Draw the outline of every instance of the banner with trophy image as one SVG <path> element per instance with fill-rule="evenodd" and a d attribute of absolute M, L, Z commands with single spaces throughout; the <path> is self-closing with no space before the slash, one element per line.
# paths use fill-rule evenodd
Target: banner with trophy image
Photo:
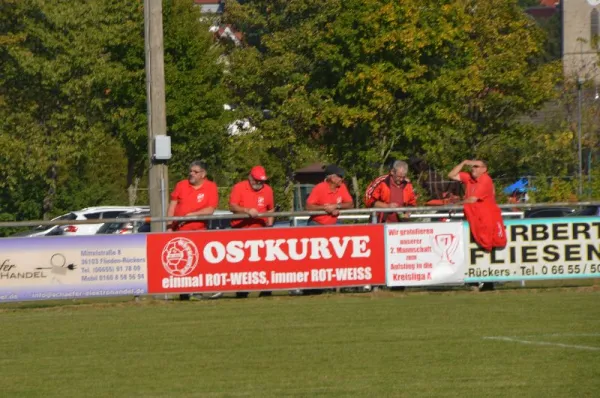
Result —
<path fill-rule="evenodd" d="M 464 232 L 462 222 L 450 222 L 446 223 L 409 223 L 387 224 L 385 230 L 386 252 L 386 274 L 387 286 L 419 286 L 445 284 L 463 283 L 466 269 L 464 247 Z"/>

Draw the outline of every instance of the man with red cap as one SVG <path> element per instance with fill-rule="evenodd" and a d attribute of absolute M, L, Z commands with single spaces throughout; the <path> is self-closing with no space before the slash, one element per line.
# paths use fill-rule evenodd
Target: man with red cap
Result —
<path fill-rule="evenodd" d="M 319 184 L 315 185 L 308 197 L 306 203 L 306 210 L 323 210 L 328 214 L 315 216 L 311 216 L 307 225 L 330 225 L 338 223 L 339 209 L 349 209 L 354 207 L 353 200 L 346 186 L 343 181 L 345 173 L 343 169 L 336 165 L 329 165 L 324 169 L 325 173 L 325 180 Z"/>
<path fill-rule="evenodd" d="M 273 192 L 270 186 L 265 183 L 267 176 L 265 170 L 262 166 L 254 166 L 249 173 L 247 180 L 235 184 L 232 190 L 229 201 L 229 210 L 236 214 L 246 214 L 250 216 L 249 218 L 238 219 L 230 221 L 232 228 L 251 228 L 270 227 L 273 223 L 273 217 L 265 217 L 257 218 L 258 214 L 270 213 L 274 211 L 274 201 Z M 247 297 L 249 292 L 237 292 L 236 297 Z M 261 292 L 260 296 L 271 295 L 271 292 Z"/>
<path fill-rule="evenodd" d="M 265 169 L 261 166 L 255 166 L 251 170 L 247 180 L 237 183 L 233 188 L 230 196 L 229 205 L 230 211 L 237 214 L 248 214 L 250 218 L 232 220 L 231 223 L 232 228 L 254 228 L 259 227 L 272 226 L 273 222 L 273 217 L 263 218 L 256 218 L 259 213 L 274 212 L 274 201 L 273 192 L 270 186 L 265 183 L 267 179 Z"/>
<path fill-rule="evenodd" d="M 174 190 L 171 194 L 171 199 L 167 213 L 167 217 L 180 216 L 191 216 L 212 215 L 218 204 L 218 192 L 217 185 L 213 182 L 207 179 L 207 171 L 205 162 L 195 160 L 190 164 L 188 179 L 178 182 Z M 201 230 L 206 229 L 206 221 L 175 221 L 168 227 L 168 231 L 184 231 Z"/>

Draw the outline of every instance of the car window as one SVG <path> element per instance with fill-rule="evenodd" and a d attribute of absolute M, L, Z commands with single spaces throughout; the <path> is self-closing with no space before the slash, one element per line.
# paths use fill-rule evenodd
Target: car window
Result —
<path fill-rule="evenodd" d="M 107 223 L 103 224 L 97 232 L 97 234 L 112 234 L 125 227 L 127 223 L 122 223 L 116 222 L 114 223 Z"/>
<path fill-rule="evenodd" d="M 586 207 L 577 211 L 572 215 L 576 216 L 595 216 L 600 215 L 600 205 L 599 207 L 593 206 L 589 206 L 591 207 Z"/>
<path fill-rule="evenodd" d="M 84 217 L 89 220 L 99 219 L 101 215 L 101 213 L 87 213 L 83 215 L 85 216 Z"/>
<path fill-rule="evenodd" d="M 230 221 L 232 220 L 226 219 L 219 219 L 217 220 L 210 220 L 208 223 L 208 229 L 214 230 L 215 229 L 226 229 L 230 228 Z"/>
<path fill-rule="evenodd" d="M 124 211 L 107 211 L 102 213 L 102 218 L 105 219 L 116 218 Z"/>
<path fill-rule="evenodd" d="M 537 212 L 532 212 L 529 216 L 529 218 L 542 218 L 559 217 L 563 217 L 568 214 L 570 213 L 570 212 L 566 210 L 556 209 L 554 210 L 541 210 Z"/>

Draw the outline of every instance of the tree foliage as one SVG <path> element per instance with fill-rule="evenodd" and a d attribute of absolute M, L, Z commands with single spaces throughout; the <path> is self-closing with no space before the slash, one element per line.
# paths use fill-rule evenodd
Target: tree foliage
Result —
<path fill-rule="evenodd" d="M 86 206 L 127 202 L 126 187 L 137 178 L 145 178 L 148 164 L 143 2 L 127 0 L 59 0 L 51 2 L 40 0 L 7 0 L 0 7 L 0 179 L 0 214 L 19 219 L 35 219 Z M 221 51 L 214 44 L 206 23 L 199 22 L 199 9 L 187 0 L 172 0 L 164 3 L 165 61 L 168 131 L 172 138 L 175 168 L 195 158 L 206 158 L 217 163 L 224 140 L 227 122 L 223 109 L 225 91 L 221 84 L 222 70 L 218 63 Z"/>
<path fill-rule="evenodd" d="M 371 177 L 392 158 L 419 158 L 438 168 L 447 168 L 464 157 L 488 156 L 493 164 L 496 159 L 494 148 L 505 145 L 508 136 L 532 140 L 539 131 L 521 126 L 518 116 L 532 112 L 553 96 L 560 70 L 557 64 L 537 64 L 531 61 L 543 51 L 544 36 L 531 19 L 526 16 L 514 1 L 496 0 L 467 0 L 457 1 L 409 0 L 400 2 L 388 0 L 281 0 L 232 2 L 227 3 L 228 19 L 243 32 L 247 45 L 232 56 L 231 84 L 241 103 L 255 110 L 266 107 L 278 116 L 271 144 L 280 148 L 306 141 L 308 147 L 321 148 L 325 155 L 351 169 L 355 174 Z M 288 133 L 291 120 L 294 134 Z"/>

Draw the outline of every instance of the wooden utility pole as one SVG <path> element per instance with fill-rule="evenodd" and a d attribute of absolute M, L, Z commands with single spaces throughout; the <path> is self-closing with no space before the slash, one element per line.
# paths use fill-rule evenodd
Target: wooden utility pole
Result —
<path fill-rule="evenodd" d="M 166 135 L 166 116 L 165 93 L 164 58 L 162 7 L 162 0 L 144 0 L 145 42 L 145 55 L 147 100 L 148 137 L 149 173 L 149 197 L 151 218 L 166 216 L 168 185 L 168 169 L 165 161 L 154 161 L 154 141 L 156 136 Z M 165 223 L 153 222 L 150 227 L 152 232 L 164 231 Z"/>

